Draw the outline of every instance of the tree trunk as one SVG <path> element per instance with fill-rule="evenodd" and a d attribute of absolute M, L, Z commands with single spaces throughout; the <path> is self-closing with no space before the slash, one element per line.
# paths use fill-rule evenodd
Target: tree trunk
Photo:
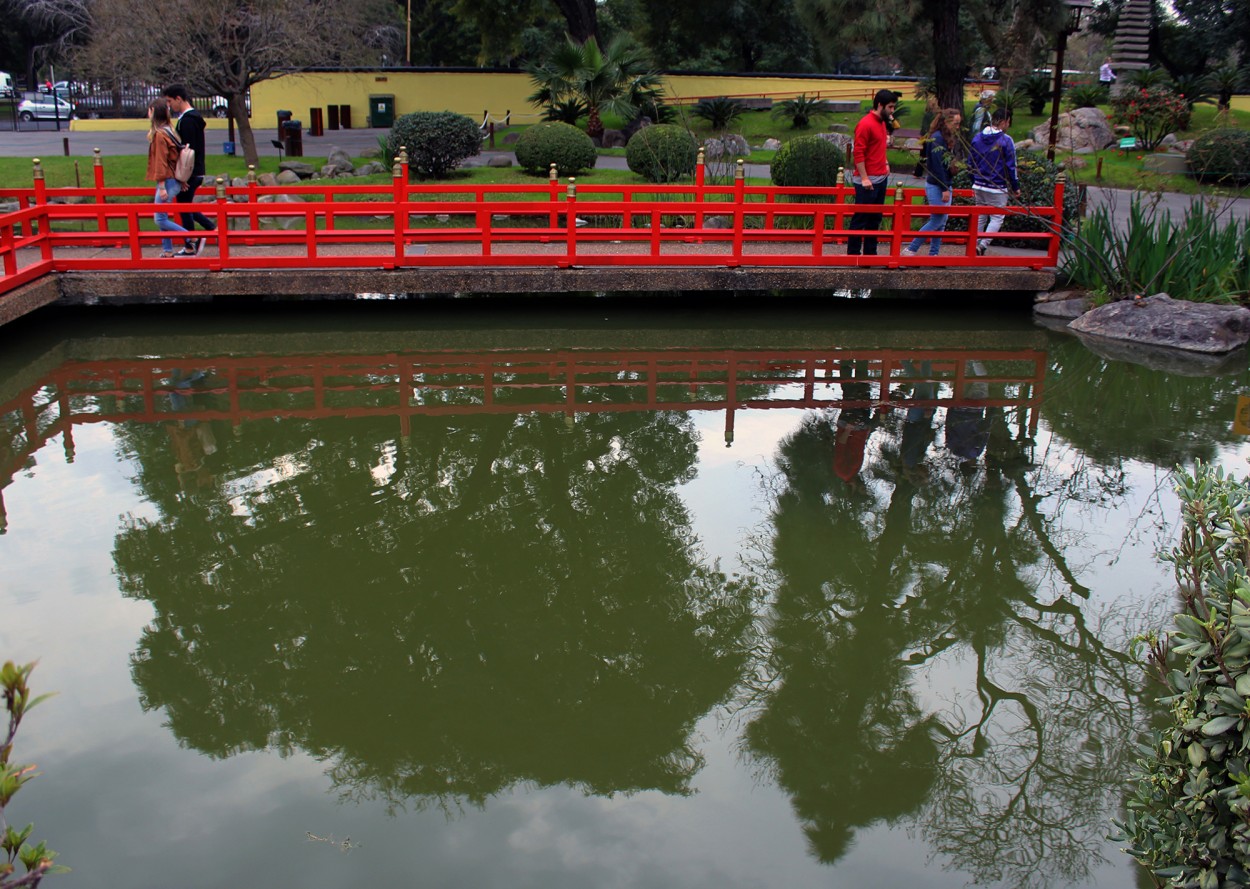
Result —
<path fill-rule="evenodd" d="M 601 139 L 605 129 L 603 125 L 598 107 L 592 107 L 588 113 L 587 126 L 587 134 L 593 139 Z"/>
<path fill-rule="evenodd" d="M 592 37 L 597 37 L 596 0 L 554 0 L 555 4 L 566 19 L 569 34 L 580 44 Z"/>
<path fill-rule="evenodd" d="M 238 130 L 238 138 L 246 163 L 255 166 L 258 162 L 258 153 L 253 132 L 248 114 L 244 95 L 240 93 L 231 93 L 226 96 L 230 116 L 235 120 Z"/>
<path fill-rule="evenodd" d="M 924 0 L 923 9 L 933 28 L 933 50 L 936 98 L 942 108 L 963 108 L 964 98 L 963 84 L 968 70 L 959 30 L 960 0 Z"/>

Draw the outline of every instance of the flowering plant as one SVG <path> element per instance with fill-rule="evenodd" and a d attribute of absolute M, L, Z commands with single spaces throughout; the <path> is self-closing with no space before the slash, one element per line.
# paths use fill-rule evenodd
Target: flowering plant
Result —
<path fill-rule="evenodd" d="M 1147 150 L 1154 149 L 1167 134 L 1178 129 L 1182 129 L 1188 124 L 1190 113 L 1185 98 L 1166 86 L 1152 86 L 1124 92 L 1112 98 L 1112 107 L 1116 119 L 1130 127 L 1140 147 Z"/>

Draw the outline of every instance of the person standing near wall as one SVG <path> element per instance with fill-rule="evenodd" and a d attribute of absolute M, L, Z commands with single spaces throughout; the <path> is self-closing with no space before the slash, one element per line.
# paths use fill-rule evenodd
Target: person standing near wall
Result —
<path fill-rule="evenodd" d="M 187 90 L 181 85 L 173 84 L 166 87 L 162 94 L 168 101 L 170 110 L 176 115 L 176 131 L 180 141 L 195 150 L 195 161 L 192 176 L 176 197 L 177 203 L 190 205 L 205 175 L 205 138 L 206 122 L 196 109 L 191 106 Z M 198 211 L 181 212 L 181 225 L 189 232 L 193 231 L 196 223 L 203 229 L 209 231 L 215 230 L 215 226 L 211 219 Z M 206 238 L 187 238 L 177 256 L 197 256 L 204 249 Z"/>
<path fill-rule="evenodd" d="M 973 180 L 973 195 L 976 204 L 997 207 L 1006 207 L 1010 196 L 1019 197 L 1020 190 L 1014 142 L 1006 131 L 1011 125 L 1010 111 L 1002 107 L 993 112 L 990 124 L 972 140 L 969 162 Z M 981 215 L 978 222 L 978 229 L 988 234 L 999 232 L 1006 215 Z M 978 256 L 984 255 L 992 238 L 978 240 L 976 251 Z"/>
<path fill-rule="evenodd" d="M 897 94 L 891 90 L 881 89 L 875 94 L 872 107 L 856 126 L 853 139 L 854 187 L 856 205 L 884 204 L 890 172 L 886 152 L 889 141 L 890 124 L 896 108 Z M 847 255 L 860 255 L 875 256 L 877 252 L 877 238 L 873 235 L 853 234 L 848 237 Z M 849 229 L 856 231 L 878 231 L 883 212 L 877 211 L 857 211 L 849 220 Z"/>

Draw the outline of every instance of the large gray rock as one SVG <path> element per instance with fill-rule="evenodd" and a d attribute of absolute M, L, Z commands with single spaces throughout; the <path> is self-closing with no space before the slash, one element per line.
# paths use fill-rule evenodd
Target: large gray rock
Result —
<path fill-rule="evenodd" d="M 1055 318 L 1076 319 L 1089 310 L 1090 304 L 1089 299 L 1083 296 L 1060 300 L 1052 300 L 1035 303 L 1034 310 L 1036 315 Z"/>
<path fill-rule="evenodd" d="M 852 143 L 852 137 L 844 133 L 834 133 L 821 133 L 815 134 L 820 138 L 831 143 L 837 147 L 844 150 Z"/>
<path fill-rule="evenodd" d="M 1166 294 L 1160 293 L 1146 298 L 1114 302 L 1089 311 L 1068 325 L 1075 332 L 1118 340 L 1211 354 L 1226 353 L 1246 344 L 1250 339 L 1250 309 L 1174 300 Z"/>
<path fill-rule="evenodd" d="M 301 177 L 296 172 L 289 170 L 282 170 L 277 174 L 276 181 L 280 184 L 297 184 L 301 181 Z"/>
<path fill-rule="evenodd" d="M 628 138 L 622 130 L 612 129 L 605 129 L 601 138 L 601 143 L 600 147 L 607 148 L 623 148 L 627 146 Z"/>
<path fill-rule="evenodd" d="M 307 179 L 311 177 L 316 170 L 312 165 L 303 162 L 287 160 L 279 164 L 279 171 L 290 171 L 294 173 L 301 179 Z"/>
<path fill-rule="evenodd" d="M 1097 151 L 1104 149 L 1116 143 L 1117 139 L 1105 114 L 1097 108 L 1078 108 L 1060 115 L 1056 137 L 1058 150 L 1075 151 L 1087 148 Z M 1049 145 L 1049 120 L 1034 128 L 1030 135 L 1034 142 L 1043 147 Z"/>
<path fill-rule="evenodd" d="M 748 157 L 751 151 L 749 144 L 743 136 L 736 134 L 726 134 L 718 138 L 710 138 L 704 142 L 705 159 L 710 161 L 726 158 Z"/>
<path fill-rule="evenodd" d="M 327 157 L 327 166 L 332 166 L 337 169 L 333 175 L 353 173 L 354 165 L 349 154 L 344 150 L 336 146 L 332 148 Z M 323 167 L 321 172 L 325 175 L 325 168 Z"/>

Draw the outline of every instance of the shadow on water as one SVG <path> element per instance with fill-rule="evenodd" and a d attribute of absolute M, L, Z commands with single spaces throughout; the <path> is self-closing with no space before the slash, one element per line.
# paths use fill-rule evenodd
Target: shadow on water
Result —
<path fill-rule="evenodd" d="M 704 762 L 694 725 L 719 707 L 737 716 L 743 753 L 788 795 L 815 859 L 840 862 L 861 830 L 880 822 L 914 828 L 938 859 L 979 881 L 1009 885 L 1082 884 L 1103 857 L 1133 739 L 1145 720 L 1138 669 L 1123 656 L 1126 639 L 1156 618 L 1148 602 L 1092 595 L 1073 528 L 1142 495 L 1129 464 L 1165 471 L 1236 443 L 1229 424 L 1244 377 L 1183 378 L 1107 360 L 1005 313 L 899 312 L 874 306 L 800 304 L 783 314 L 739 306 L 655 311 L 603 301 L 602 314 L 447 306 L 365 318 L 336 311 L 215 318 L 189 312 L 175 329 L 140 313 L 89 324 L 69 314 L 44 346 L 31 335 L 24 363 L 0 377 L 7 483 L 57 434 L 71 460 L 75 425 L 109 421 L 154 516 L 124 518 L 113 553 L 122 591 L 156 610 L 131 659 L 142 706 L 162 712 L 178 741 L 219 759 L 250 750 L 305 751 L 325 762 L 332 785 L 347 799 L 381 798 L 396 806 L 477 807 L 518 784 L 568 785 L 597 796 L 646 790 L 688 795 Z M 767 513 L 736 567 L 722 567 L 701 545 L 681 489 L 699 473 L 697 412 L 723 413 L 726 443 L 734 442 L 734 418 L 746 411 L 801 410 L 762 480 Z"/>

